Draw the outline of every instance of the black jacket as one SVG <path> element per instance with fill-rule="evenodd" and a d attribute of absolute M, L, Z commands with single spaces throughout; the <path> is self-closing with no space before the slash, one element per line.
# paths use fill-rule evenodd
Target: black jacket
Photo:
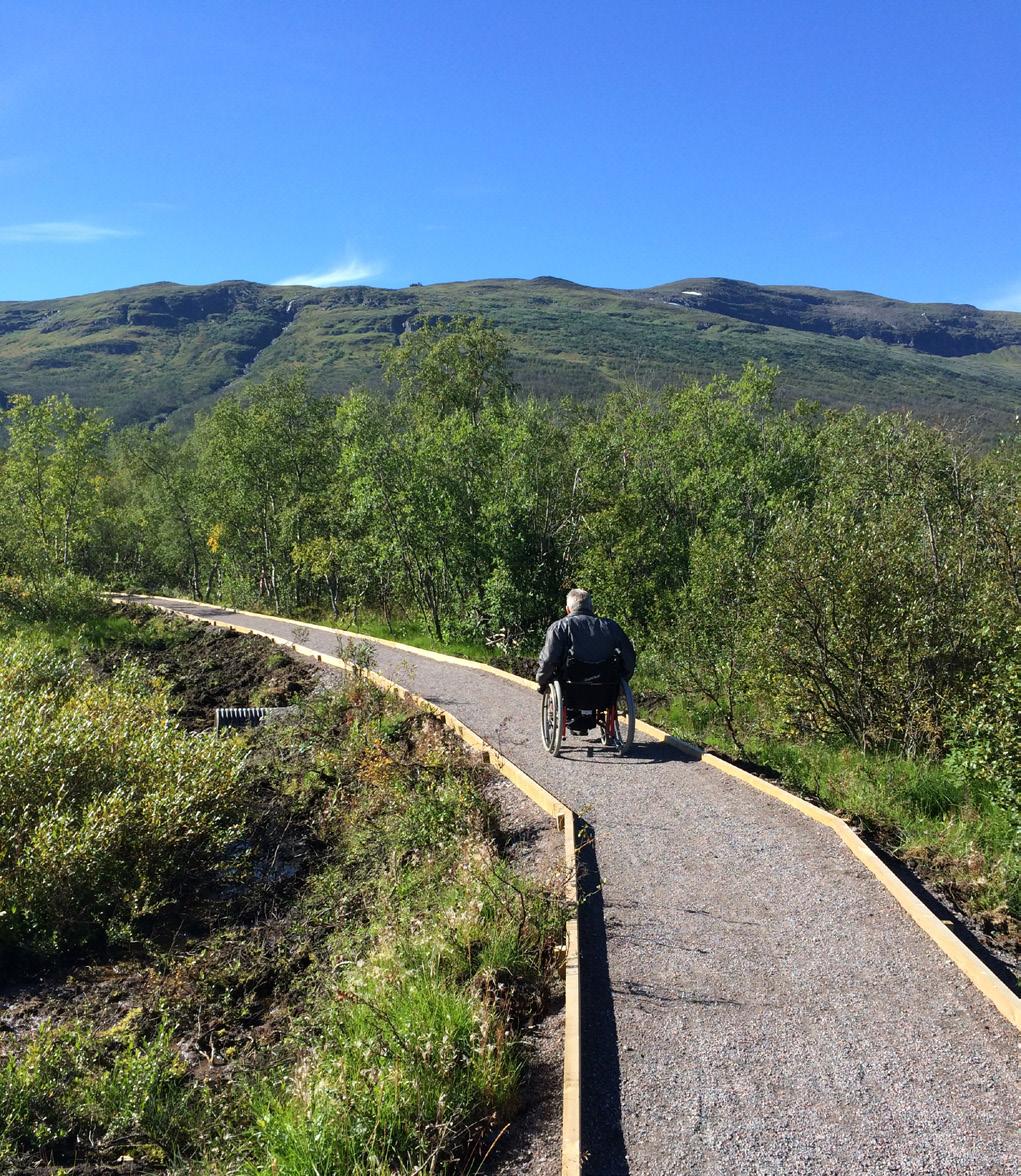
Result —
<path fill-rule="evenodd" d="M 585 662 L 601 662 L 610 660 L 615 653 L 619 653 L 625 676 L 630 679 L 635 669 L 636 655 L 632 643 L 618 624 L 611 619 L 599 618 L 588 612 L 574 612 L 559 619 L 549 627 L 540 656 L 536 678 L 539 685 L 543 687 L 556 678 L 568 655 Z"/>

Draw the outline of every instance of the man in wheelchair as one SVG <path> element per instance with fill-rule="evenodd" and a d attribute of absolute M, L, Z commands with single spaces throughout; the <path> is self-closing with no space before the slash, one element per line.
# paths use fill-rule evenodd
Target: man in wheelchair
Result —
<path fill-rule="evenodd" d="M 632 643 L 619 625 L 612 619 L 597 617 L 594 613 L 590 592 L 576 587 L 567 594 L 565 615 L 549 627 L 539 659 L 536 679 L 542 693 L 546 693 L 554 679 L 575 684 L 573 694 L 583 705 L 565 707 L 568 728 L 573 734 L 585 735 L 596 725 L 596 706 L 585 706 L 586 696 L 595 701 L 600 688 L 632 677 L 636 663 L 636 654 Z"/>

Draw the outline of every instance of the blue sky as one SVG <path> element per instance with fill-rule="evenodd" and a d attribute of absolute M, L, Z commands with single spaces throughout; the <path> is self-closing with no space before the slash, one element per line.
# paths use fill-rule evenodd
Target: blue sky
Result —
<path fill-rule="evenodd" d="M 494 4 L 456 0 L 271 3 L 264 0 L 6 0 L 0 42 L 0 299 L 44 298 L 164 280 L 196 284 L 232 278 L 383 284 L 552 274 L 595 286 L 640 287 L 687 277 L 726 276 L 758 282 L 862 289 L 910 300 L 957 301 L 1021 310 L 1021 5 L 1014 0 L 796 0 L 639 0 Z"/>

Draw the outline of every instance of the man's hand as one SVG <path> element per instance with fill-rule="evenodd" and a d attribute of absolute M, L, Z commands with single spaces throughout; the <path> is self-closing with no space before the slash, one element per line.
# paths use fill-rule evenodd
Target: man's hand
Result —
<path fill-rule="evenodd" d="M 547 683 L 539 686 L 539 691 L 540 695 L 544 696 L 548 694 L 551 686 Z"/>

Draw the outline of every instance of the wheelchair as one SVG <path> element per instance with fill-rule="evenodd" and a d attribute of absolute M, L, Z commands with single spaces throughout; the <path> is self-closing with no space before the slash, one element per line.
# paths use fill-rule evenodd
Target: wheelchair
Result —
<path fill-rule="evenodd" d="M 632 691 L 617 659 L 599 663 L 586 663 L 569 658 L 562 670 L 542 698 L 541 729 L 544 746 L 551 755 L 559 756 L 569 725 L 573 734 L 587 733 L 598 727 L 601 744 L 620 756 L 627 755 L 633 744 L 636 720 L 635 705 Z"/>

